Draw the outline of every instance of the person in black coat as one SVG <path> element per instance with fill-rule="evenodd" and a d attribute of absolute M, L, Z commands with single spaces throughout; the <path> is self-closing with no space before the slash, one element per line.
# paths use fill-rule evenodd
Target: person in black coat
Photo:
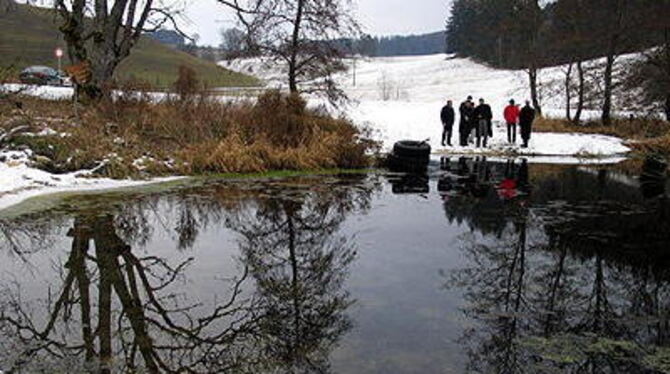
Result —
<path fill-rule="evenodd" d="M 440 117 L 443 127 L 442 140 L 441 144 L 443 146 L 447 145 L 452 146 L 451 141 L 453 129 L 453 125 L 455 120 L 455 114 L 452 101 L 448 100 L 446 105 L 442 108 Z"/>
<path fill-rule="evenodd" d="M 491 122 L 493 117 L 491 107 L 485 103 L 484 99 L 480 99 L 479 104 L 474 111 L 474 116 L 476 123 L 475 127 L 476 133 L 476 146 L 479 147 L 483 144 L 483 147 L 487 147 L 488 138 L 491 134 L 492 130 L 492 126 Z"/>
<path fill-rule="evenodd" d="M 459 108 L 460 117 L 459 130 L 459 135 L 460 145 L 464 147 L 468 145 L 468 138 L 472 129 L 473 116 L 474 108 L 474 104 L 472 101 L 472 96 L 468 96 L 467 100 L 462 103 Z"/>
<path fill-rule="evenodd" d="M 534 121 L 535 117 L 535 109 L 531 106 L 529 101 L 526 101 L 525 106 L 521 109 L 519 117 L 519 121 L 521 136 L 523 143 L 522 147 L 527 149 L 531 135 L 532 129 L 532 125 Z"/>

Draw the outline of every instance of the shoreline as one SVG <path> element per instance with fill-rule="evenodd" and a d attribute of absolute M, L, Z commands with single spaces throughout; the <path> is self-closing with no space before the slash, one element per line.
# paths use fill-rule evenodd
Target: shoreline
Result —
<path fill-rule="evenodd" d="M 226 180 L 230 181 L 243 180 L 263 180 L 304 176 L 320 176 L 352 174 L 350 175 L 375 173 L 375 169 L 325 169 L 323 170 L 279 170 L 260 173 L 239 173 L 211 174 L 191 176 L 175 176 L 155 178 L 144 180 L 115 180 L 107 178 L 79 178 L 88 181 L 95 182 L 87 185 L 74 185 L 58 187 L 32 187 L 22 188 L 17 191 L 10 191 L 0 192 L 0 218 L 4 217 L 24 214 L 33 210 L 43 210 L 69 196 L 86 195 L 93 195 L 140 190 L 147 191 L 153 188 L 160 189 L 166 189 L 173 188 L 182 184 L 187 185 L 195 185 L 198 181 L 209 180 Z M 39 204 L 51 200 L 43 205 Z"/>
<path fill-rule="evenodd" d="M 382 168 L 360 169 L 288 170 L 278 170 L 259 173 L 239 173 L 211 174 L 192 176 L 175 176 L 155 178 L 144 180 L 117 180 L 106 178 L 77 178 L 77 182 L 89 182 L 85 184 L 76 184 L 54 187 L 45 186 L 41 187 L 33 186 L 7 191 L 0 193 L 0 218 L 22 215 L 28 213 L 46 210 L 59 204 L 64 198 L 81 195 L 97 195 L 139 191 L 165 190 L 183 185 L 195 185 L 200 181 L 226 180 L 230 181 L 279 179 L 303 176 L 307 177 L 314 176 L 370 174 L 384 172 Z M 431 153 L 431 161 L 439 162 L 441 158 L 446 156 L 465 157 L 485 157 L 492 161 L 503 161 L 510 158 L 519 159 L 527 159 L 529 163 L 540 164 L 589 165 L 617 164 L 630 158 L 621 155 L 597 157 L 584 157 L 561 155 L 534 155 L 490 153 L 440 152 Z"/>

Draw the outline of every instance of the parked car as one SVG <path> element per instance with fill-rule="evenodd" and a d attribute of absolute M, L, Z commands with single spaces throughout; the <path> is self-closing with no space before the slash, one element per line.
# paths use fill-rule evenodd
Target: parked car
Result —
<path fill-rule="evenodd" d="M 64 73 L 50 67 L 44 66 L 31 66 L 22 71 L 19 76 L 21 82 L 27 84 L 47 85 L 56 86 L 69 86 L 71 81 L 69 77 Z"/>

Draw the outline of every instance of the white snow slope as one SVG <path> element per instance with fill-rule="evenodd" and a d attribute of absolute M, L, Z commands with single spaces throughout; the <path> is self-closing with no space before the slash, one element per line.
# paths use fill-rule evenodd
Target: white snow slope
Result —
<path fill-rule="evenodd" d="M 525 149 L 507 144 L 502 112 L 510 98 L 515 98 L 518 104 L 528 98 L 525 72 L 490 68 L 469 59 L 459 58 L 444 54 L 421 56 L 357 59 L 354 77 L 353 61 L 349 61 L 350 67 L 349 72 L 339 75 L 338 80 L 354 103 L 343 111 L 358 124 L 365 124 L 374 130 L 387 149 L 396 141 L 404 139 L 424 140 L 429 138 L 435 152 L 470 153 L 506 151 L 528 155 L 573 156 L 587 155 L 605 157 L 619 155 L 630 151 L 619 138 L 595 135 L 538 133 L 533 134 L 529 148 Z M 441 125 L 438 112 L 448 99 L 453 100 L 456 111 L 459 105 L 469 94 L 477 100 L 483 97 L 492 107 L 496 124 L 488 150 L 441 146 Z M 268 66 L 255 58 L 220 63 L 227 68 L 255 75 L 267 81 L 269 86 L 283 88 L 283 66 Z M 563 112 L 561 98 L 545 98 L 545 112 L 559 117 Z M 560 78 L 560 67 L 544 70 L 542 79 L 548 80 Z M 458 144 L 457 123 L 451 144 Z"/>

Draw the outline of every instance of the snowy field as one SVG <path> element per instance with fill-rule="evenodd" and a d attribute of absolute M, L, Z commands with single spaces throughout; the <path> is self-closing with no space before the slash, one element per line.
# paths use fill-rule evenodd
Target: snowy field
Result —
<path fill-rule="evenodd" d="M 506 130 L 502 124 L 502 111 L 511 97 L 519 103 L 529 98 L 525 72 L 494 69 L 465 58 L 457 58 L 444 54 L 437 55 L 359 59 L 355 62 L 349 60 L 350 70 L 337 78 L 353 102 L 342 111 L 358 124 L 366 125 L 373 129 L 387 150 L 398 140 L 407 139 L 419 140 L 430 139 L 430 143 L 436 153 L 513 153 L 521 155 L 566 156 L 587 155 L 605 157 L 617 156 L 630 151 L 619 138 L 595 135 L 538 133 L 533 135 L 528 149 L 507 145 Z M 483 97 L 491 106 L 494 113 L 494 135 L 487 150 L 479 149 L 441 146 L 441 125 L 438 112 L 448 99 L 454 100 L 455 109 L 469 94 L 477 100 Z M 269 66 L 256 59 L 243 59 L 220 63 L 226 68 L 257 76 L 266 81 L 270 87 L 284 88 L 284 67 Z M 558 117 L 563 116 L 562 98 L 544 98 L 545 114 Z M 561 72 L 561 67 L 543 70 L 542 79 L 547 80 L 560 78 Z M 457 123 L 451 144 L 458 144 Z M 596 116 L 599 114 L 586 112 L 585 116 Z"/>

